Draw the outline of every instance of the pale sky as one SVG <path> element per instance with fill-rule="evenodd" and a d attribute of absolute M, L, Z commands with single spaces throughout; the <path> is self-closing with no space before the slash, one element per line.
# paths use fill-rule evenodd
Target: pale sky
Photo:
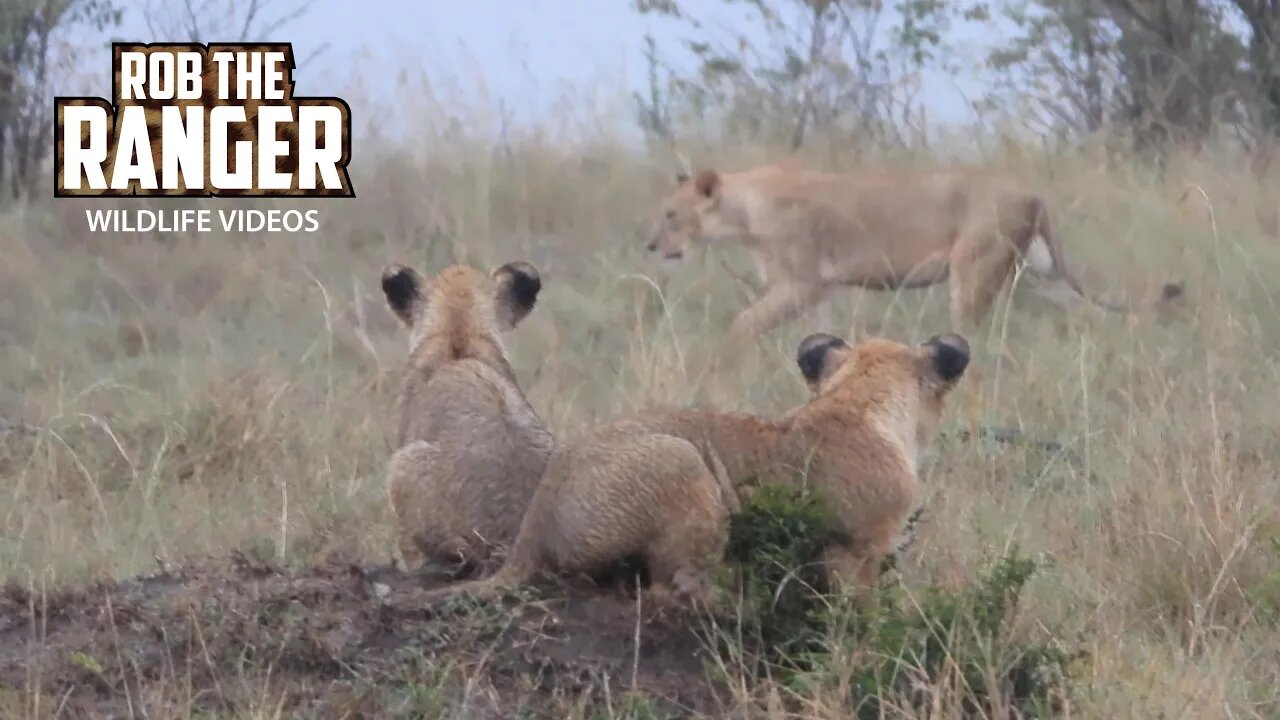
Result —
<path fill-rule="evenodd" d="M 292 42 L 297 56 L 306 57 L 327 43 L 322 53 L 295 73 L 298 94 L 339 94 L 353 84 L 351 63 L 359 60 L 362 71 L 357 83 L 370 93 L 393 89 L 402 71 L 468 84 L 478 73 L 486 79 L 488 97 L 500 97 L 509 106 L 520 107 L 533 116 L 550 111 L 565 82 L 575 87 L 592 86 L 617 92 L 619 102 L 646 83 L 643 35 L 651 31 L 668 57 L 679 57 L 678 26 L 662 19 L 638 16 L 631 8 L 631 0 L 313 0 L 307 13 L 267 39 Z M 147 7 L 163 23 L 165 15 L 182 12 L 183 0 L 120 0 L 126 11 L 124 25 L 114 34 L 121 40 L 163 41 L 170 38 L 153 37 L 142 15 Z M 968 107 L 952 77 L 927 77 L 925 97 L 933 120 L 945 122 L 968 119 Z M 738 28 L 746 10 L 724 0 L 682 0 L 682 6 L 718 25 Z M 85 68 L 109 90 L 108 61 L 104 59 L 98 68 Z M 211 6 L 244 5 L 246 0 L 206 0 Z M 274 0 L 274 6 L 284 10 L 306 0 Z M 960 79 L 965 91 L 972 93 L 977 84 Z M 362 111 L 358 100 L 349 98 L 357 115 Z"/>

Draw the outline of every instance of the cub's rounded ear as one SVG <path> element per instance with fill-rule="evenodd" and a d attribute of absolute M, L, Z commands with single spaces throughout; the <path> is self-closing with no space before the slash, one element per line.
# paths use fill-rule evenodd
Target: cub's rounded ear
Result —
<path fill-rule="evenodd" d="M 403 265 L 393 264 L 385 267 L 381 275 L 381 286 L 391 312 L 407 327 L 411 327 L 425 299 L 424 281 L 421 275 L 413 269 Z"/>
<path fill-rule="evenodd" d="M 497 308 L 501 324 L 507 329 L 513 328 L 528 315 L 535 305 L 542 286 L 540 274 L 533 265 L 523 262 L 511 262 L 494 269 L 491 274 L 497 284 Z"/>
<path fill-rule="evenodd" d="M 839 367 L 841 360 L 850 347 L 846 341 L 841 338 L 825 333 L 814 333 L 804 338 L 798 346 L 796 358 L 800 371 L 811 391 L 816 392 L 821 382 Z"/>
<path fill-rule="evenodd" d="M 715 170 L 704 170 L 699 172 L 695 180 L 695 190 L 702 196 L 709 199 L 715 197 L 719 192 L 721 185 L 721 176 Z"/>
<path fill-rule="evenodd" d="M 934 369 L 943 380 L 949 382 L 958 379 L 964 372 L 968 365 L 970 358 L 970 348 L 966 338 L 954 333 L 931 337 L 924 345 L 932 349 L 932 361 Z"/>

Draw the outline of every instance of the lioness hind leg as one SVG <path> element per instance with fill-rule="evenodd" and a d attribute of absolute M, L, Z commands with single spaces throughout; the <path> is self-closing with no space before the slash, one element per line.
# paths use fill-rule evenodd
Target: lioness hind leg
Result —
<path fill-rule="evenodd" d="M 723 498 L 720 483 L 692 444 L 680 440 L 679 454 L 682 458 L 680 471 L 668 474 L 663 478 L 674 492 L 667 496 L 676 501 L 662 514 L 654 542 L 646 554 L 652 585 L 659 593 L 670 592 L 678 599 L 695 601 L 709 607 L 715 606 L 715 594 L 710 579 L 710 571 L 723 552 L 726 541 L 728 510 Z"/>
<path fill-rule="evenodd" d="M 460 579 L 472 577 L 480 572 L 489 556 L 477 544 L 455 535 L 439 535 L 429 539 L 419 535 L 419 550 L 424 554 L 425 564 L 430 566 L 434 571 L 451 579 Z"/>
<path fill-rule="evenodd" d="M 423 568 L 425 557 L 412 533 L 401 530 L 397 534 L 397 543 L 399 554 L 397 561 L 398 569 L 402 572 L 413 572 Z"/>
<path fill-rule="evenodd" d="M 958 330 L 975 327 L 985 319 L 994 300 L 1008 284 L 1012 274 L 1015 258 L 1012 246 L 997 239 L 989 239 L 984 242 L 974 242 L 962 239 L 952 252 L 949 271 L 950 307 L 953 329 Z"/>
<path fill-rule="evenodd" d="M 397 543 L 401 562 L 406 570 L 417 571 L 429 565 L 448 574 L 466 574 L 476 558 L 475 545 L 452 530 L 447 515 L 441 517 L 439 493 L 441 455 L 436 445 L 420 440 L 405 445 L 393 453 L 387 468 L 387 489 L 388 499 L 397 524 Z"/>
<path fill-rule="evenodd" d="M 454 579 L 461 579 L 475 574 L 480 559 L 470 552 L 468 544 L 462 539 L 457 537 L 442 539 L 408 529 L 398 531 L 397 544 L 399 552 L 398 565 L 401 572 L 422 573 Z"/>
<path fill-rule="evenodd" d="M 703 554 L 692 550 L 692 546 L 678 549 L 669 546 L 653 552 L 649 561 L 650 571 L 652 575 L 651 594 L 658 603 L 672 605 L 693 603 L 709 609 L 717 608 L 719 603 L 710 575 L 713 564 L 710 554 Z M 718 543 L 702 542 L 701 546 L 723 546 L 722 542 Z"/>
<path fill-rule="evenodd" d="M 387 498 L 396 522 L 400 564 L 407 570 L 416 570 L 426 562 L 419 535 L 426 522 L 423 513 L 421 490 L 424 469 L 431 467 L 437 455 L 436 447 L 420 439 L 395 450 L 386 468 Z"/>

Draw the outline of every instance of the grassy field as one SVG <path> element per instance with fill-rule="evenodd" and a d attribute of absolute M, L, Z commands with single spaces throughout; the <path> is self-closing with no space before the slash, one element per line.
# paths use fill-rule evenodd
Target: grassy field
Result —
<path fill-rule="evenodd" d="M 323 229 L 312 235 L 90 235 L 82 212 L 101 203 L 44 200 L 3 209 L 0 226 L 0 575 L 7 583 L 0 633 L 0 717 L 113 713 L 151 717 L 515 717 L 538 706 L 559 717 L 658 717 L 659 665 L 695 673 L 689 658 L 638 657 L 630 605 L 580 599 L 568 633 L 623 629 L 600 653 L 620 653 L 571 678 L 564 660 L 552 685 L 493 679 L 518 643 L 497 630 L 525 617 L 515 609 L 473 612 L 444 639 L 380 654 L 364 634 L 358 654 L 309 666 L 295 647 L 274 673 L 244 660 L 257 632 L 325 647 L 315 623 L 328 612 L 343 627 L 375 622 L 358 593 L 328 606 L 348 564 L 370 568 L 388 562 L 393 539 L 383 491 L 389 408 L 406 339 L 385 308 L 377 280 L 383 264 L 404 261 L 430 273 L 455 260 L 485 266 L 525 258 L 544 273 L 540 306 L 509 342 L 519 378 L 536 408 L 559 437 L 653 403 L 704 404 L 772 415 L 805 397 L 792 355 L 799 338 L 816 330 L 917 340 L 948 329 L 945 287 L 899 294 L 848 291 L 833 301 L 834 328 L 806 316 L 766 336 L 726 384 L 741 391 L 713 393 L 707 373 L 719 332 L 756 292 L 745 256 L 732 248 L 710 248 L 671 268 L 646 255 L 643 234 L 670 171 L 669 158 L 643 156 L 617 140 L 607 115 L 595 127 L 516 132 L 495 145 L 460 111 L 431 118 L 409 144 L 370 140 L 358 147 L 355 200 L 286 205 L 318 208 Z M 993 142 L 972 156 L 1041 188 L 1056 208 L 1069 260 L 1090 288 L 1113 297 L 1185 277 L 1187 312 L 1170 320 L 1063 314 L 1022 288 L 975 334 L 974 382 L 958 395 L 927 476 L 927 512 L 915 545 L 898 567 L 907 597 L 963 591 L 994 558 L 1015 545 L 1040 565 L 1002 629 L 1004 648 L 1046 643 L 1085 651 L 1061 712 L 1069 717 L 1270 718 L 1280 716 L 1280 431 L 1277 178 L 1257 179 L 1239 157 L 1211 155 L 1171 160 L 1163 178 L 1085 151 L 1050 156 L 1032 146 Z M 786 679 L 765 677 L 747 661 L 710 662 L 721 681 L 699 711 L 714 716 L 845 718 L 861 649 L 834 636 L 822 667 Z M 1081 459 L 1074 465 L 1022 446 L 957 440 L 955 431 L 980 425 L 1006 427 L 1069 446 Z M 861 164 L 946 162 L 941 150 L 904 156 L 861 154 L 832 141 L 805 153 L 812 165 L 846 170 Z M 921 689 L 929 702 L 885 712 L 887 717 L 960 717 L 966 691 L 935 678 Z M 112 583 L 159 570 L 199 588 L 198 611 L 158 610 L 163 588 Z M 781 155 L 776 149 L 689 143 L 694 163 L 734 169 Z M 105 625 L 95 613 L 114 597 L 133 614 Z M 175 634 L 143 651 L 146 624 Z M 300 601 L 309 616 L 261 614 Z M 691 642 L 683 636 L 661 647 L 676 655 Z M 1005 655 L 982 660 L 996 679 Z M 403 620 L 429 634 L 429 619 Z M 377 673 L 354 663 L 377 658 Z"/>

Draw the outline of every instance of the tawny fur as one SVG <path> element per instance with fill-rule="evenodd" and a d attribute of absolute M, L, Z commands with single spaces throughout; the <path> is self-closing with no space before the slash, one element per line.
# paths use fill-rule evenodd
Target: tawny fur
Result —
<path fill-rule="evenodd" d="M 536 270 L 525 263 L 510 263 L 487 274 L 468 266 L 450 266 L 429 282 L 407 267 L 390 265 L 383 273 L 383 286 L 389 306 L 410 331 L 410 350 L 396 404 L 396 448 L 387 470 L 387 491 L 398 525 L 398 545 L 404 565 L 413 569 L 427 562 L 459 573 L 484 564 L 511 542 L 553 447 L 553 438 L 522 393 L 501 339 L 531 310 L 541 286 Z"/>
<path fill-rule="evenodd" d="M 808 483 L 826 497 L 838 518 L 841 542 L 827 548 L 824 560 L 831 579 L 868 587 L 877 578 L 881 559 L 892 552 L 921 495 L 916 468 L 917 454 L 935 436 L 946 398 L 968 362 L 968 344 L 958 336 L 935 338 L 918 348 L 876 338 L 851 346 L 832 336 L 817 333 L 805 339 L 796 358 L 814 394 L 804 405 L 773 421 L 750 415 L 691 409 L 656 411 L 607 424 L 556 449 L 505 564 L 491 578 L 428 593 L 433 598 L 464 592 L 482 595 L 528 581 L 541 572 L 595 574 L 624 559 L 639 558 L 648 566 L 652 591 L 660 597 L 714 602 L 707 573 L 721 557 L 727 537 L 727 518 L 752 480 Z"/>
<path fill-rule="evenodd" d="M 735 318 L 731 330 L 738 338 L 762 333 L 824 301 L 835 287 L 856 286 L 874 289 L 920 288 L 948 281 L 953 327 L 960 328 L 981 322 L 1021 261 L 1049 283 L 1036 289 L 1057 304 L 1067 306 L 1086 301 L 1112 311 L 1131 312 L 1136 306 L 1104 302 L 1087 294 L 1065 265 L 1062 249 L 1044 200 L 1011 180 L 983 170 L 961 168 L 931 171 L 896 170 L 839 174 L 810 171 L 792 162 L 760 166 L 740 172 L 702 171 L 694 178 L 678 174 L 676 188 L 666 197 L 649 236 L 648 248 L 670 259 L 681 258 L 690 244 L 702 239 L 724 239 L 741 243 L 752 255 L 765 286 L 764 294 Z M 1163 305 L 1183 295 L 1182 281 L 1165 284 L 1159 297 L 1148 305 Z"/>

